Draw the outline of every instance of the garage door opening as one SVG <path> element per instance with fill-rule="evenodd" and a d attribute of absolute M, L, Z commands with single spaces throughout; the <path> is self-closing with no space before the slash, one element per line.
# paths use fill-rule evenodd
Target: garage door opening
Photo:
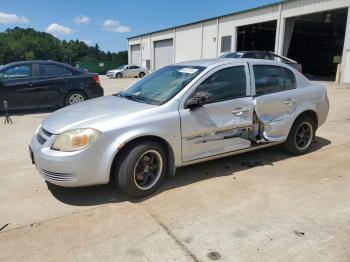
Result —
<path fill-rule="evenodd" d="M 275 47 L 276 29 L 277 25 L 277 21 L 271 21 L 267 22 L 238 27 L 237 32 L 237 51 L 246 51 L 255 50 L 270 51 L 274 51 Z"/>
<path fill-rule="evenodd" d="M 137 45 L 131 45 L 131 63 L 132 65 L 141 66 L 141 51 L 140 44 L 135 44 Z"/>
<path fill-rule="evenodd" d="M 336 62 L 339 62 L 342 55 L 345 35 L 348 8 L 340 9 L 290 18 L 286 20 L 285 40 L 283 54 L 301 63 L 303 67 L 303 73 L 311 79 L 316 80 L 325 80 L 334 81 L 337 67 Z"/>
<path fill-rule="evenodd" d="M 164 40 L 156 41 L 154 43 L 154 64 L 155 70 L 173 63 L 173 39 L 168 39 Z"/>

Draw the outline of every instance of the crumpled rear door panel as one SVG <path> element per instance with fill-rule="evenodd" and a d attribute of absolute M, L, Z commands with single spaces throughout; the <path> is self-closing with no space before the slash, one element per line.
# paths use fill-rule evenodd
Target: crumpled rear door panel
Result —
<path fill-rule="evenodd" d="M 277 142 L 285 140 L 287 138 L 291 124 L 293 118 L 297 109 L 299 102 L 299 90 L 295 89 L 282 92 L 275 93 L 259 96 L 254 98 L 254 105 L 255 111 L 262 126 L 263 133 L 262 134 L 266 140 L 273 142 Z"/>

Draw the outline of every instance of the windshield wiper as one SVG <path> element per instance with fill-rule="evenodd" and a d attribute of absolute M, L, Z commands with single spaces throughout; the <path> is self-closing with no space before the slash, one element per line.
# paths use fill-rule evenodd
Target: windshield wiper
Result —
<path fill-rule="evenodd" d="M 142 103 L 146 103 L 139 97 L 131 94 L 125 94 L 119 93 L 119 96 L 122 97 L 126 98 L 126 99 Z"/>

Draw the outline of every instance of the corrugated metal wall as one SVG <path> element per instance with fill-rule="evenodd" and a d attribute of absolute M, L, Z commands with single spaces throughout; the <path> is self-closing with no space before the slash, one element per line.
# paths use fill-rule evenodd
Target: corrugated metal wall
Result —
<path fill-rule="evenodd" d="M 192 60 L 201 59 L 202 47 L 202 23 L 196 24 L 176 29 L 175 48 L 176 48 L 175 53 L 176 54 L 175 58 L 175 62 L 180 62 L 188 60 Z"/>
<path fill-rule="evenodd" d="M 217 40 L 218 42 L 217 35 L 217 20 L 210 20 L 212 21 L 207 21 L 203 23 L 203 40 L 202 55 L 202 59 L 207 59 L 212 58 L 217 56 Z"/>

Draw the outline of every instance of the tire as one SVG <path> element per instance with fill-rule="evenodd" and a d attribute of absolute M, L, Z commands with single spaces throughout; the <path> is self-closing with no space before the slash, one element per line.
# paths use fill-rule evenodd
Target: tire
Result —
<path fill-rule="evenodd" d="M 307 116 L 302 116 L 297 118 L 292 127 L 288 136 L 287 140 L 284 145 L 285 150 L 289 153 L 296 155 L 300 155 L 306 153 L 310 148 L 314 140 L 316 131 L 316 126 L 315 122 L 311 117 Z"/>
<path fill-rule="evenodd" d="M 64 99 L 64 106 L 68 106 L 76 103 L 83 102 L 87 100 L 87 97 L 85 93 L 79 90 L 76 90 L 68 92 Z"/>
<path fill-rule="evenodd" d="M 139 74 L 139 78 L 143 78 L 145 75 L 145 73 L 144 72 L 140 72 Z"/>
<path fill-rule="evenodd" d="M 121 73 L 117 73 L 115 77 L 118 78 L 122 78 L 122 74 Z"/>
<path fill-rule="evenodd" d="M 154 192 L 162 183 L 165 177 L 167 168 L 167 162 L 166 153 L 163 147 L 159 143 L 151 141 L 145 141 L 135 145 L 129 146 L 120 156 L 115 172 L 115 177 L 116 183 L 120 190 L 127 195 L 134 198 L 144 197 Z M 153 156 L 153 162 L 152 159 L 152 154 Z"/>

